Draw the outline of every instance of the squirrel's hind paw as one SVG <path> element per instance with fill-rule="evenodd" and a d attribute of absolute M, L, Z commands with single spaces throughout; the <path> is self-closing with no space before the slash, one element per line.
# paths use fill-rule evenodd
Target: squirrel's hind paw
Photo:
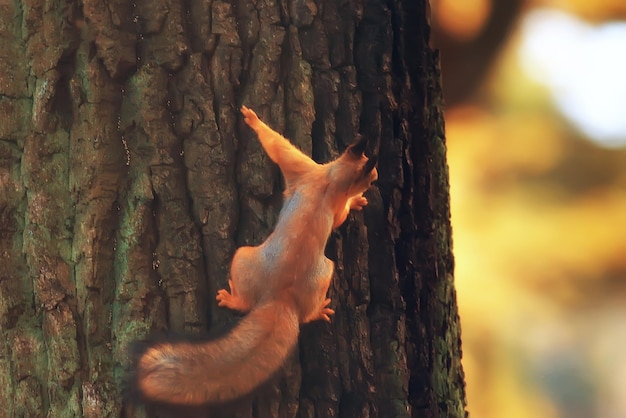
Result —
<path fill-rule="evenodd" d="M 249 304 L 245 300 L 233 294 L 235 293 L 233 285 L 232 280 L 229 280 L 229 286 L 233 292 L 232 295 L 228 290 L 224 289 L 218 290 L 216 297 L 216 299 L 218 302 L 218 306 L 223 307 L 242 312 L 248 312 L 250 308 Z"/>
<path fill-rule="evenodd" d="M 320 307 L 318 312 L 313 314 L 304 320 L 303 322 L 306 323 L 318 320 L 323 320 L 330 323 L 330 316 L 335 314 L 334 310 L 328 307 L 331 301 L 331 298 L 326 298 Z"/>

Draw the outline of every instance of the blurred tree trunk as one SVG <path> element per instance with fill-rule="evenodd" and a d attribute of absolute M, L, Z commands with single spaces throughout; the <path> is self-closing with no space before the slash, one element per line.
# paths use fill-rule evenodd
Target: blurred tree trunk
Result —
<path fill-rule="evenodd" d="M 378 185 L 367 194 L 371 204 L 332 235 L 327 254 L 337 262 L 337 274 L 329 292 L 337 312 L 332 323 L 304 325 L 298 349 L 279 376 L 253 403 L 239 404 L 237 416 L 280 417 L 466 417 L 458 316 L 453 281 L 448 185 L 437 54 L 428 47 L 427 3 L 413 0 L 293 0 L 269 1 L 165 0 L 109 1 L 0 0 L 0 363 L 0 398 L 5 417 L 98 417 L 143 416 L 140 411 L 122 410 L 121 384 L 128 361 L 127 344 L 158 331 L 201 332 L 234 316 L 214 306 L 214 291 L 226 285 L 229 261 L 237 246 L 260 243 L 272 229 L 281 203 L 279 173 L 239 117 L 238 108 L 244 103 L 320 162 L 335 158 L 361 131 L 380 152 Z"/>

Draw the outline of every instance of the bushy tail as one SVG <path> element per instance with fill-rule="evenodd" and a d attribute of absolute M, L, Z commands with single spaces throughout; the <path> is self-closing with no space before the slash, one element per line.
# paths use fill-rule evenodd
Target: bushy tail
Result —
<path fill-rule="evenodd" d="M 136 381 L 137 389 L 143 398 L 151 401 L 183 405 L 217 404 L 230 401 L 246 394 L 272 376 L 274 372 L 282 366 L 287 356 L 296 344 L 299 330 L 298 316 L 292 307 L 279 301 L 273 301 L 253 309 L 228 335 L 213 341 L 203 342 L 162 342 L 148 348 L 137 359 Z"/>

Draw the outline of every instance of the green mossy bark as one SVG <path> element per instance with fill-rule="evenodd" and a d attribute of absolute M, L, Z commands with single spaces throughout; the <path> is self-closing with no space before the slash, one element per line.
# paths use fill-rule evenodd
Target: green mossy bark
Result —
<path fill-rule="evenodd" d="M 323 417 L 464 417 L 465 394 L 460 357 L 460 334 L 454 289 L 445 144 L 437 56 L 430 48 L 424 1 L 188 1 L 162 0 L 65 2 L 0 2 L 0 255 L 0 396 L 6 416 L 112 417 L 165 415 L 159 410 L 122 409 L 122 381 L 129 362 L 128 345 L 134 341 L 162 331 L 201 333 L 235 317 L 214 305 L 215 290 L 226 286 L 230 259 L 237 246 L 260 243 L 274 227 L 281 202 L 280 176 L 238 114 L 239 105 L 246 104 L 320 163 L 335 158 L 359 133 L 369 138 L 369 151 L 380 149 L 379 182 L 368 194 L 369 206 L 332 234 L 326 254 L 336 262 L 337 273 L 329 292 L 337 312 L 331 324 L 304 325 L 299 346 L 282 373 L 255 398 L 234 408 L 195 412 L 198 416 Z"/>

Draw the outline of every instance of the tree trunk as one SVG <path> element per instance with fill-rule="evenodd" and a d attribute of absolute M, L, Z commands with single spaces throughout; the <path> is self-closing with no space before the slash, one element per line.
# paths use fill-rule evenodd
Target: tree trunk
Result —
<path fill-rule="evenodd" d="M 276 378 L 251 401 L 242 402 L 230 414 L 242 417 L 466 417 L 458 315 L 453 280 L 448 180 L 437 54 L 428 47 L 427 2 L 411 0 L 293 0 L 269 1 L 165 0 L 109 1 L 0 0 L 0 327 L 0 398 L 5 417 L 81 417 L 160 416 L 159 409 L 123 408 L 122 385 L 129 360 L 128 345 L 134 341 L 162 331 L 201 333 L 235 318 L 214 304 L 215 291 L 226 286 L 230 258 L 239 245 L 260 243 L 273 228 L 282 199 L 279 174 L 237 112 L 242 103 L 257 111 L 260 117 L 320 162 L 332 160 L 360 133 L 370 139 L 370 151 L 380 148 L 379 181 L 368 193 L 369 205 L 331 235 L 326 254 L 337 263 L 329 295 L 337 312 L 331 322 L 303 326 L 299 347 Z"/>

